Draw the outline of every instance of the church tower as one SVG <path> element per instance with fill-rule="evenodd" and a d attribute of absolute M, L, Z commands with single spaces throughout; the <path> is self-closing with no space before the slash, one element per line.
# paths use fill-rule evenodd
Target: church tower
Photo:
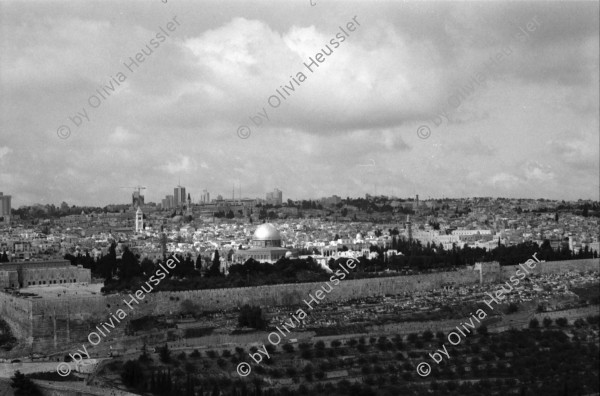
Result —
<path fill-rule="evenodd" d="M 135 231 L 136 233 L 141 232 L 144 230 L 143 221 L 143 213 L 139 206 L 138 207 L 138 208 L 135 215 Z"/>

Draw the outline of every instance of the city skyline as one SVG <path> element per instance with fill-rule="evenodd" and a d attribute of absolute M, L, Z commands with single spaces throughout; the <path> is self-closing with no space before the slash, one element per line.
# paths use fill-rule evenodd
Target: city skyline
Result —
<path fill-rule="evenodd" d="M 2 29 L 11 35 L 0 41 L 0 88 L 3 93 L 0 105 L 0 190 L 13 198 L 12 206 L 66 202 L 70 204 L 96 206 L 130 201 L 131 192 L 117 186 L 144 184 L 146 201 L 158 202 L 172 191 L 178 176 L 197 203 L 204 189 L 228 199 L 231 185 L 243 187 L 243 197 L 262 197 L 276 187 L 284 192 L 284 200 L 311 199 L 334 195 L 356 197 L 366 193 L 402 196 L 542 198 L 564 200 L 599 199 L 598 3 L 592 2 L 535 3 L 319 2 L 313 7 L 308 1 L 237 3 L 225 8 L 222 1 L 118 3 L 108 9 L 91 0 L 74 8 L 67 3 L 0 2 Z M 333 51 L 323 62 L 306 67 L 328 44 Z M 347 34 L 338 49 L 331 41 L 342 29 Z M 267 100 L 277 91 L 283 99 L 276 109 Z M 235 129 L 247 124 L 252 132 L 240 137 Z M 265 112 L 259 126 L 250 118 Z M 306 81 L 297 78 L 300 71 L 306 74 Z"/>
<path fill-rule="evenodd" d="M 379 194 L 368 193 L 359 195 L 342 196 L 335 194 L 329 196 L 313 197 L 284 198 L 280 203 L 270 202 L 270 198 L 265 198 L 265 196 L 242 196 L 241 200 L 248 200 L 257 201 L 274 206 L 287 206 L 288 199 L 295 203 L 305 201 L 313 201 L 318 203 L 324 200 L 328 200 L 335 197 L 341 200 L 352 199 L 379 198 L 383 198 L 393 201 L 397 200 L 404 201 L 413 201 L 430 202 L 428 201 L 483 200 L 487 199 L 494 200 L 511 200 L 561 202 L 599 202 L 596 200 L 579 198 L 570 200 L 552 199 L 541 197 L 513 197 L 491 196 L 467 196 L 463 197 L 457 196 L 428 196 L 410 195 L 402 196 L 383 193 Z M 40 205 L 55 205 L 58 209 L 63 202 L 70 206 L 83 207 L 96 207 L 100 208 L 110 206 L 130 206 L 134 209 L 138 207 L 132 204 L 130 196 L 130 200 L 121 202 L 116 201 L 99 205 L 85 204 L 77 204 L 64 200 L 57 202 L 53 202 L 12 205 L 12 209 L 17 209 L 23 207 L 30 207 Z M 182 206 L 178 206 L 174 205 L 174 199 L 173 195 L 166 195 L 165 197 L 156 199 L 147 199 L 142 194 L 143 202 L 141 207 L 162 205 L 162 209 L 169 209 L 180 210 L 187 206 L 187 202 Z M 221 201 L 236 202 L 241 199 L 238 195 L 234 199 L 217 193 L 216 196 L 211 196 L 210 200 L 206 202 L 202 200 L 202 193 L 197 199 L 191 198 L 192 206 L 211 204 Z M 171 199 L 166 208 L 165 202 Z M 272 193 L 267 191 L 266 195 Z"/>

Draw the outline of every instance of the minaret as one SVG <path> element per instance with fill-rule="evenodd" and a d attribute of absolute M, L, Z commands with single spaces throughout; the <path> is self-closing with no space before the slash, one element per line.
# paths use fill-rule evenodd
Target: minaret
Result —
<path fill-rule="evenodd" d="M 412 225 L 410 219 L 410 215 L 407 215 L 407 221 L 406 225 L 408 233 L 408 236 L 409 244 L 412 240 Z"/>
<path fill-rule="evenodd" d="M 190 215 L 192 214 L 191 202 L 191 198 L 190 193 L 188 193 L 187 202 L 187 214 Z"/>
<path fill-rule="evenodd" d="M 420 195 L 416 194 L 416 209 L 415 211 L 418 215 L 419 211 L 419 196 Z"/>
<path fill-rule="evenodd" d="M 144 230 L 143 221 L 143 213 L 139 206 L 138 207 L 138 208 L 135 215 L 135 231 L 136 233 L 141 232 Z"/>

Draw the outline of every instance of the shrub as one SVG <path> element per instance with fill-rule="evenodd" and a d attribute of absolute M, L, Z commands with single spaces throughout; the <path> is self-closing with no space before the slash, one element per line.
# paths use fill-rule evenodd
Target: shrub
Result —
<path fill-rule="evenodd" d="M 14 390 L 14 396 L 35 396 L 42 395 L 42 393 L 34 382 L 23 374 L 18 370 L 17 370 L 11 378 L 11 386 Z"/>
<path fill-rule="evenodd" d="M 171 351 L 169 349 L 167 344 L 165 344 L 164 347 L 162 347 L 158 348 L 158 350 L 160 361 L 166 364 L 170 362 L 171 361 L 171 357 L 170 355 Z"/>
<path fill-rule="evenodd" d="M 598 315 L 594 316 L 589 316 L 586 318 L 588 323 L 592 325 L 597 324 L 598 324 L 600 320 L 600 316 Z"/>
<path fill-rule="evenodd" d="M 568 320 L 566 318 L 562 317 L 561 318 L 557 318 L 555 322 L 560 327 L 566 327 L 568 324 Z"/>
<path fill-rule="evenodd" d="M 530 320 L 529 324 L 529 328 L 530 328 L 534 329 L 539 328 L 539 320 L 535 318 L 534 318 Z"/>
<path fill-rule="evenodd" d="M 293 367 L 288 367 L 286 370 L 287 375 L 290 377 L 295 377 L 297 373 L 297 370 Z"/>
<path fill-rule="evenodd" d="M 434 337 L 433 331 L 427 330 L 423 332 L 422 336 L 423 340 L 427 341 L 431 341 Z"/>
<path fill-rule="evenodd" d="M 545 317 L 542 322 L 544 327 L 547 328 L 549 328 L 552 324 L 552 319 L 548 318 L 550 317 Z"/>
<path fill-rule="evenodd" d="M 138 361 L 132 360 L 128 360 L 123 366 L 123 370 L 121 374 L 121 378 L 124 384 L 128 386 L 136 388 L 142 384 L 145 380 L 144 373 L 142 367 Z"/>
<path fill-rule="evenodd" d="M 221 368 L 223 369 L 224 368 L 227 366 L 227 361 L 221 358 L 220 357 L 217 361 L 217 365 Z"/>
<path fill-rule="evenodd" d="M 415 333 L 410 333 L 408 336 L 407 340 L 413 344 L 418 341 L 418 335 Z"/>
<path fill-rule="evenodd" d="M 307 343 L 300 343 L 299 345 L 299 349 L 305 351 L 303 350 L 307 350 L 311 349 L 312 345 L 313 344 Z"/>
<path fill-rule="evenodd" d="M 283 373 L 282 370 L 278 369 L 272 369 L 274 370 L 270 370 L 270 375 L 274 377 L 275 378 L 279 378 L 283 377 Z M 258 367 L 260 367 L 259 365 Z"/>
<path fill-rule="evenodd" d="M 586 325 L 586 321 L 584 319 L 580 318 L 579 318 L 574 321 L 574 323 L 575 327 L 580 328 L 584 327 Z"/>

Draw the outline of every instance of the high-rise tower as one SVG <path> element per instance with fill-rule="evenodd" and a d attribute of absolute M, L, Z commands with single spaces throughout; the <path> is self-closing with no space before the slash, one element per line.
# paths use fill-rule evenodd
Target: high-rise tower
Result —
<path fill-rule="evenodd" d="M 185 187 L 178 185 L 178 186 L 174 188 L 174 206 L 180 208 L 184 206 L 186 201 L 186 191 Z"/>
<path fill-rule="evenodd" d="M 11 212 L 11 196 L 9 195 L 5 195 L 4 196 L 2 192 L 0 192 L 0 222 L 4 221 L 5 222 L 9 223 L 10 222 Z"/>

